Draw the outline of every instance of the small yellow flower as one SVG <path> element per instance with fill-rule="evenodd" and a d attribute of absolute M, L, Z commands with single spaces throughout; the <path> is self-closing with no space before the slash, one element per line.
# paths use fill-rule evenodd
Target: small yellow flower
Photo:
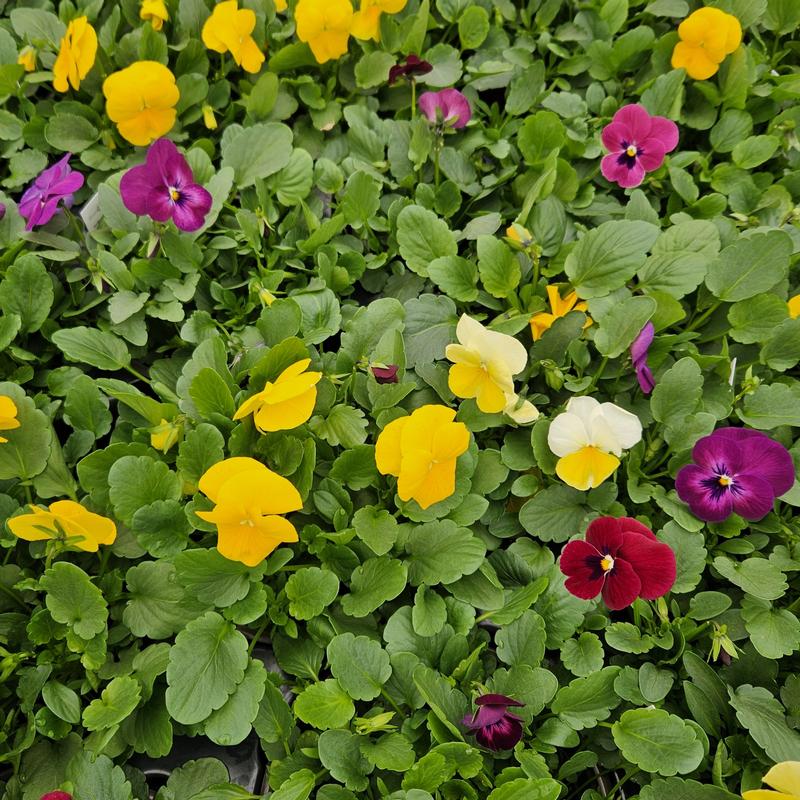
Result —
<path fill-rule="evenodd" d="M 140 19 L 150 21 L 153 29 L 159 32 L 162 28 L 164 23 L 169 20 L 169 15 L 164 0 L 142 0 L 140 10 Z"/>
<path fill-rule="evenodd" d="M 576 489 L 583 490 L 597 487 L 607 479 L 620 464 L 619 457 L 624 449 L 629 449 L 641 440 L 642 428 L 640 420 L 634 415 L 610 402 L 600 403 L 590 396 L 572 397 L 565 410 L 552 421 L 548 433 L 548 445 L 551 451 L 559 457 L 556 467 L 556 473 L 564 482 Z"/>
<path fill-rule="evenodd" d="M 274 5 L 277 12 L 282 12 L 286 10 L 288 6 L 287 4 L 287 0 L 273 0 Z"/>
<path fill-rule="evenodd" d="M 790 299 L 787 303 L 789 313 L 791 318 L 796 319 L 800 314 L 800 295 L 796 295 Z"/>
<path fill-rule="evenodd" d="M 317 62 L 322 63 L 335 59 L 347 52 L 354 14 L 350 0 L 299 0 L 295 10 L 295 19 L 297 35 L 301 42 L 307 42 Z"/>
<path fill-rule="evenodd" d="M 37 50 L 29 45 L 23 48 L 19 53 L 17 61 L 18 64 L 23 66 L 26 72 L 31 72 L 35 70 L 36 66 Z"/>
<path fill-rule="evenodd" d="M 514 244 L 523 249 L 531 246 L 534 242 L 533 236 L 528 229 L 518 223 L 514 223 L 506 229 L 506 236 Z"/>
<path fill-rule="evenodd" d="M 570 292 L 562 299 L 557 286 L 547 285 L 547 293 L 552 313 L 542 312 L 535 314 L 530 321 L 531 330 L 534 341 L 539 339 L 545 331 L 549 329 L 555 321 L 573 311 L 585 312 L 587 308 L 586 302 L 579 302 L 575 291 Z M 592 324 L 592 320 L 587 316 L 584 329 Z"/>
<path fill-rule="evenodd" d="M 298 536 L 294 525 L 279 515 L 302 509 L 302 500 L 296 488 L 285 478 L 275 473 L 256 460 L 248 457 L 233 457 L 219 462 L 208 469 L 200 479 L 199 489 L 217 505 L 211 512 L 196 511 L 198 517 L 217 526 L 218 534 L 217 549 L 224 557 L 252 567 L 258 564 L 281 543 L 298 541 Z"/>
<path fill-rule="evenodd" d="M 740 45 L 742 38 L 742 27 L 737 18 L 716 8 L 704 7 L 694 12 L 679 25 L 678 32 L 681 41 L 674 48 L 671 61 L 673 68 L 684 68 L 689 76 L 697 80 L 704 80 L 713 76 L 726 56 L 734 52 Z"/>
<path fill-rule="evenodd" d="M 59 52 L 53 67 L 54 80 L 53 85 L 56 91 L 66 92 L 70 84 L 75 89 L 79 88 L 80 82 L 88 73 L 94 64 L 97 50 L 97 36 L 93 27 L 89 24 L 86 15 L 70 21 L 65 34 L 61 41 Z"/>
<path fill-rule="evenodd" d="M 150 443 L 153 448 L 166 454 L 179 440 L 183 430 L 183 426 L 162 418 L 158 426 L 151 429 Z"/>
<path fill-rule="evenodd" d="M 17 418 L 18 410 L 16 405 L 12 399 L 8 396 L 0 395 L 0 430 L 11 430 L 19 428 L 21 424 Z M 9 440 L 0 435 L 0 443 L 5 443 Z"/>
<path fill-rule="evenodd" d="M 257 428 L 261 433 L 292 429 L 306 422 L 313 412 L 317 396 L 316 385 L 322 377 L 321 372 L 304 372 L 310 364 L 310 359 L 303 359 L 285 369 L 274 382 L 267 382 L 263 390 L 245 401 L 235 413 L 233 419 L 238 420 L 252 414 Z"/>
<path fill-rule="evenodd" d="M 12 533 L 19 538 L 27 541 L 58 540 L 88 552 L 96 552 L 101 544 L 110 544 L 115 541 L 117 532 L 113 521 L 105 517 L 89 511 L 80 504 L 70 500 L 62 500 L 52 503 L 47 511 L 37 506 L 29 505 L 30 513 L 17 516 L 8 520 L 7 524 Z"/>
<path fill-rule="evenodd" d="M 256 25 L 256 14 L 250 9 L 239 9 L 237 0 L 226 0 L 215 5 L 211 15 L 206 21 L 202 30 L 202 39 L 207 48 L 220 53 L 230 52 L 236 64 L 251 73 L 257 73 L 266 58 L 251 35 Z"/>
<path fill-rule="evenodd" d="M 800 800 L 800 762 L 794 761 L 786 761 L 774 765 L 763 778 L 763 782 L 773 787 L 776 791 L 764 789 L 745 791 L 742 796 L 746 800 Z"/>
<path fill-rule="evenodd" d="M 354 37 L 361 40 L 371 39 L 380 42 L 380 18 L 382 13 L 396 14 L 403 10 L 407 4 L 407 0 L 361 0 L 359 11 L 354 14 L 352 24 L 351 32 Z"/>
<path fill-rule="evenodd" d="M 397 492 L 403 501 L 414 499 L 423 510 L 452 495 L 455 490 L 456 459 L 466 451 L 469 445 L 469 431 L 463 423 L 454 421 L 455 411 L 440 405 L 425 405 L 415 410 L 410 416 L 399 418 L 389 423 L 378 436 L 375 453 L 377 467 L 381 474 L 398 476 Z"/>
<path fill-rule="evenodd" d="M 207 129 L 214 130 L 218 127 L 213 108 L 208 104 L 204 104 L 202 107 L 202 111 L 204 123 Z"/>
<path fill-rule="evenodd" d="M 145 146 L 169 132 L 175 123 L 176 115 L 175 106 L 181 96 L 173 74 L 166 66 L 154 61 L 138 61 L 126 68 L 111 74 L 103 83 L 103 92 L 107 101 L 106 108 L 109 118 L 116 123 L 121 136 L 134 145 Z"/>
<path fill-rule="evenodd" d="M 518 422 L 524 416 L 528 422 L 538 417 L 538 411 L 525 400 L 520 409 L 516 410 L 518 398 L 514 390 L 513 376 L 522 371 L 527 364 L 528 356 L 526 348 L 512 336 L 489 330 L 472 318 L 465 314 L 460 317 L 456 330 L 459 344 L 449 344 L 446 349 L 446 357 L 454 363 L 449 372 L 448 381 L 450 389 L 456 396 L 464 398 L 475 398 L 479 409 L 485 413 L 497 413 L 507 410 Z"/>

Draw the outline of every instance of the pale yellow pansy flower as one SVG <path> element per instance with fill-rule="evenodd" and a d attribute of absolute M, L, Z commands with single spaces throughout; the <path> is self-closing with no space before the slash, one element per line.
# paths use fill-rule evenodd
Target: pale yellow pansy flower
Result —
<path fill-rule="evenodd" d="M 746 800 L 800 800 L 800 761 L 786 761 L 775 765 L 763 776 L 763 782 L 772 787 L 775 791 L 767 789 L 761 789 L 745 791 L 742 796 Z"/>
<path fill-rule="evenodd" d="M 548 434 L 548 445 L 553 453 L 559 457 L 556 467 L 556 473 L 564 482 L 576 489 L 583 490 L 597 487 L 610 476 L 619 465 L 621 452 L 632 447 L 641 440 L 642 428 L 640 420 L 633 414 L 610 402 L 600 403 L 592 397 L 573 397 L 568 403 L 565 411 L 557 416 L 551 423 Z"/>

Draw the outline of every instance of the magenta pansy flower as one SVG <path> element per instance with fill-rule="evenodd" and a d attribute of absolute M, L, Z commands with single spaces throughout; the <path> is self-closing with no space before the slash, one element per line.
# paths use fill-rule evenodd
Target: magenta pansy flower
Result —
<path fill-rule="evenodd" d="M 434 92 L 426 92 L 419 96 L 419 107 L 431 124 L 442 124 L 446 127 L 457 129 L 464 128 L 471 118 L 471 108 L 468 100 L 461 92 L 453 88 L 449 88 Z"/>
<path fill-rule="evenodd" d="M 787 492 L 794 485 L 795 475 L 793 460 L 786 448 L 759 431 L 729 427 L 719 429 L 697 441 L 692 452 L 693 464 L 682 467 L 676 477 L 676 489 L 680 499 L 687 503 L 695 516 L 709 522 L 723 522 L 732 512 L 750 521 L 760 520 L 772 510 L 775 499 Z"/>
<path fill-rule="evenodd" d="M 626 517 L 619 518 L 601 517 L 591 522 L 587 530 L 585 540 L 570 541 L 563 549 L 560 560 L 560 570 L 568 577 L 564 585 L 571 594 L 582 599 L 592 599 L 601 593 L 606 606 L 613 611 L 629 607 L 637 598 L 655 599 L 664 595 L 670 590 L 676 580 L 676 561 L 674 553 L 668 545 L 658 541 L 651 530 L 634 519 Z"/>
<path fill-rule="evenodd" d="M 61 791 L 53 791 L 47 793 L 40 798 L 40 800 L 73 800 L 72 796 L 68 793 Z"/>
<path fill-rule="evenodd" d="M 645 174 L 660 167 L 666 154 L 674 149 L 678 142 L 678 126 L 672 121 L 662 116 L 652 116 L 639 104 L 631 104 L 623 107 L 616 112 L 610 124 L 603 129 L 602 141 L 609 153 L 601 160 L 601 171 L 605 178 L 625 188 L 637 187 L 643 181 Z"/>
<path fill-rule="evenodd" d="M 192 172 L 185 158 L 170 140 L 162 138 L 151 144 L 147 152 L 145 163 L 127 170 L 120 183 L 121 197 L 126 208 L 137 215 L 146 215 L 159 222 L 164 222 L 171 219 L 181 231 L 195 231 L 202 227 L 211 208 L 212 198 L 207 190 L 195 182 Z"/>
<path fill-rule="evenodd" d="M 655 386 L 653 374 L 647 363 L 647 358 L 649 349 L 654 339 L 655 329 L 652 322 L 647 322 L 635 339 L 631 346 L 630 351 L 634 369 L 641 389 L 644 394 L 650 394 Z"/>
<path fill-rule="evenodd" d="M 388 365 L 386 366 L 371 366 L 372 373 L 376 381 L 380 384 L 385 384 L 398 383 L 398 379 L 397 375 L 399 367 L 396 365 Z"/>
<path fill-rule="evenodd" d="M 84 176 L 70 167 L 69 162 L 72 153 L 68 153 L 52 166 L 42 171 L 32 184 L 22 195 L 18 209 L 21 216 L 27 220 L 26 230 L 30 231 L 37 226 L 46 224 L 54 217 L 58 210 L 59 203 L 63 202 L 67 208 L 73 203 L 73 195 L 84 185 Z"/>
<path fill-rule="evenodd" d="M 412 79 L 430 73 L 434 67 L 428 62 L 421 59 L 416 54 L 410 54 L 389 69 L 388 84 L 392 85 L 400 78 Z"/>
<path fill-rule="evenodd" d="M 472 715 L 468 715 L 461 721 L 475 736 L 477 741 L 486 748 L 495 751 L 511 749 L 521 740 L 523 730 L 521 718 L 512 712 L 508 711 L 508 707 L 523 707 L 524 704 L 506 696 L 498 694 L 485 694 L 474 700 L 479 709 Z"/>

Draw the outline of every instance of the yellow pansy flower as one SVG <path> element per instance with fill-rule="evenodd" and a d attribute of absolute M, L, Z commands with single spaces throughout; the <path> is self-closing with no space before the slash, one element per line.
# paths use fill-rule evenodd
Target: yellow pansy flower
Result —
<path fill-rule="evenodd" d="M 796 295 L 789 299 L 787 303 L 789 314 L 791 318 L 796 319 L 800 314 L 800 295 Z"/>
<path fill-rule="evenodd" d="M 140 19 L 150 21 L 153 29 L 159 31 L 162 29 L 164 22 L 168 21 L 169 15 L 164 0 L 142 0 L 140 10 Z"/>
<path fill-rule="evenodd" d="M 256 15 L 252 9 L 239 9 L 237 0 L 226 0 L 215 5 L 211 15 L 204 24 L 201 35 L 206 47 L 220 53 L 230 52 L 236 64 L 251 73 L 257 73 L 266 58 L 252 36 L 256 23 Z"/>
<path fill-rule="evenodd" d="M 281 543 L 298 541 L 298 536 L 294 525 L 279 515 L 302 509 L 302 500 L 296 488 L 285 478 L 275 473 L 256 460 L 248 457 L 233 457 L 219 462 L 208 469 L 200 479 L 198 488 L 217 505 L 212 511 L 196 511 L 197 516 L 216 525 L 218 532 L 217 549 L 225 558 L 255 567 Z"/>
<path fill-rule="evenodd" d="M 350 0 L 299 0 L 294 12 L 297 35 L 300 41 L 307 43 L 318 63 L 323 63 L 339 57 L 347 52 L 354 14 Z"/>
<path fill-rule="evenodd" d="M 403 10 L 407 4 L 407 0 L 361 0 L 359 11 L 354 14 L 352 24 L 351 32 L 354 37 L 361 40 L 371 39 L 377 42 L 380 41 L 380 18 L 382 13 L 396 14 Z"/>
<path fill-rule="evenodd" d="M 642 439 L 642 426 L 640 420 L 633 414 L 609 402 L 600 403 L 590 396 L 572 397 L 565 410 L 551 422 L 548 434 L 548 445 L 551 451 L 560 458 L 556 466 L 556 473 L 564 482 L 576 489 L 583 490 L 597 487 L 611 475 L 620 463 L 619 457 L 624 449 L 629 449 Z"/>
<path fill-rule="evenodd" d="M 109 118 L 116 123 L 121 136 L 134 145 L 145 146 L 169 132 L 175 123 L 176 115 L 175 106 L 181 96 L 173 74 L 167 67 L 157 62 L 144 60 L 136 62 L 126 68 L 109 75 L 103 83 L 103 92 L 107 100 L 106 109 Z"/>
<path fill-rule="evenodd" d="M 573 311 L 585 312 L 587 308 L 586 302 L 579 302 L 575 291 L 569 292 L 565 297 L 561 297 L 558 287 L 553 285 L 548 285 L 546 289 L 552 313 L 542 312 L 535 314 L 530 320 L 531 331 L 534 341 L 539 339 L 545 331 L 549 329 L 555 321 Z M 584 328 L 589 327 L 593 322 L 588 316 Z"/>
<path fill-rule="evenodd" d="M 238 420 L 252 413 L 257 430 L 263 433 L 291 429 L 297 427 L 309 419 L 316 403 L 317 394 L 316 385 L 322 377 L 321 372 L 304 372 L 310 364 L 310 359 L 302 359 L 284 370 L 274 382 L 267 382 L 263 390 L 245 401 L 236 412 L 233 419 Z"/>
<path fill-rule="evenodd" d="M 455 411 L 444 406 L 429 404 L 416 409 L 411 415 L 394 420 L 385 427 L 377 439 L 375 453 L 377 467 L 381 474 L 398 477 L 397 491 L 402 501 L 415 500 L 423 510 L 452 495 L 455 489 L 456 460 L 469 447 L 469 431 L 463 423 L 454 421 Z"/>
<path fill-rule="evenodd" d="M 274 5 L 277 12 L 282 12 L 286 10 L 288 6 L 287 0 L 273 0 Z"/>
<path fill-rule="evenodd" d="M 202 107 L 202 111 L 204 123 L 207 129 L 211 130 L 215 130 L 218 126 L 212 106 L 206 103 Z"/>
<path fill-rule="evenodd" d="M 56 91 L 66 92 L 70 85 L 75 89 L 79 88 L 80 82 L 88 73 L 94 64 L 97 50 L 97 36 L 93 27 L 89 24 L 87 16 L 82 16 L 71 21 L 61 42 L 57 58 L 53 66 L 53 85 Z"/>
<path fill-rule="evenodd" d="M 18 410 L 16 405 L 12 399 L 8 396 L 0 395 L 0 431 L 11 430 L 19 428 L 21 424 L 17 418 Z M 5 443 L 9 440 L 0 435 L 0 443 Z"/>
<path fill-rule="evenodd" d="M 530 231 L 519 223 L 514 223 L 506 229 L 506 236 L 513 244 L 522 249 L 529 247 L 534 243 L 533 236 Z"/>
<path fill-rule="evenodd" d="M 183 430 L 183 426 L 162 418 L 158 426 L 151 429 L 150 443 L 153 448 L 166 454 L 178 441 Z"/>
<path fill-rule="evenodd" d="M 704 80 L 713 76 L 726 56 L 734 52 L 740 45 L 742 38 L 742 27 L 737 18 L 716 8 L 704 7 L 694 12 L 679 25 L 678 32 L 680 39 L 673 51 L 671 63 L 674 68 L 684 68 L 689 76 L 698 80 Z"/>
<path fill-rule="evenodd" d="M 746 800 L 800 800 L 800 762 L 794 761 L 786 761 L 774 765 L 763 778 L 763 782 L 773 787 L 776 791 L 764 789 L 745 791 L 742 796 Z"/>
<path fill-rule="evenodd" d="M 520 409 L 516 410 L 518 398 L 514 390 L 513 376 L 526 368 L 528 356 L 526 348 L 512 336 L 487 329 L 476 320 L 465 314 L 460 317 L 456 330 L 458 344 L 451 344 L 446 347 L 445 356 L 454 363 L 449 372 L 448 383 L 451 390 L 456 396 L 463 398 L 475 398 L 479 409 L 485 413 L 499 413 L 509 408 L 510 415 L 530 417 L 525 421 L 531 421 L 539 415 L 535 408 L 525 401 Z"/>
<path fill-rule="evenodd" d="M 27 541 L 58 540 L 88 552 L 96 552 L 101 544 L 107 545 L 115 541 L 117 533 L 116 526 L 112 520 L 89 511 L 80 504 L 70 500 L 62 500 L 52 503 L 47 511 L 37 506 L 29 505 L 30 513 L 19 515 L 8 520 L 7 525 L 11 532 L 19 538 Z"/>
<path fill-rule="evenodd" d="M 36 60 L 37 52 L 35 48 L 29 45 L 23 48 L 19 53 L 17 61 L 18 64 L 23 66 L 26 72 L 31 72 L 35 70 L 36 66 Z"/>

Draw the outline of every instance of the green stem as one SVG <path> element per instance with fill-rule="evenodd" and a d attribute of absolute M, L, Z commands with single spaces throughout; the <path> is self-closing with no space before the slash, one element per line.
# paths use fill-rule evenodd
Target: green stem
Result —
<path fill-rule="evenodd" d="M 416 118 L 416 81 L 413 77 L 410 82 L 411 90 L 411 102 L 410 115 L 412 121 Z"/>
<path fill-rule="evenodd" d="M 611 789 L 607 795 L 607 798 L 613 799 L 617 791 L 629 780 L 633 777 L 641 770 L 636 769 L 629 773 L 627 771 L 623 776 Z"/>
<path fill-rule="evenodd" d="M 405 715 L 397 704 L 384 688 L 381 688 L 381 695 L 387 702 L 392 708 L 400 717 L 404 717 Z"/>
<path fill-rule="evenodd" d="M 150 379 L 129 365 L 127 365 L 123 368 L 135 377 L 152 386 L 152 383 Z"/>
<path fill-rule="evenodd" d="M 263 622 L 257 630 L 255 634 L 251 640 L 250 644 L 248 648 L 248 656 L 251 656 L 254 649 L 268 625 L 269 621 L 266 617 Z"/>
<path fill-rule="evenodd" d="M 604 356 L 596 372 L 595 373 L 589 386 L 582 394 L 589 394 L 594 391 L 600 378 L 604 371 L 609 360 L 609 356 Z"/>
<path fill-rule="evenodd" d="M 434 177 L 435 185 L 438 189 L 440 177 L 440 170 L 439 157 L 441 148 L 443 143 L 440 136 L 440 138 L 434 148 Z"/>
<path fill-rule="evenodd" d="M 693 331 L 720 307 L 722 301 L 715 301 L 705 312 L 691 322 L 686 329 L 688 331 Z"/>
<path fill-rule="evenodd" d="M 697 627 L 695 631 L 685 635 L 685 641 L 687 644 L 692 641 L 696 639 L 701 635 L 711 626 L 711 622 L 704 622 L 703 624 Z M 792 609 L 792 605 L 789 608 L 790 612 Z"/>
<path fill-rule="evenodd" d="M 19 595 L 13 590 L 2 583 L 0 583 L 0 591 L 27 613 L 29 613 L 30 610 Z"/>

